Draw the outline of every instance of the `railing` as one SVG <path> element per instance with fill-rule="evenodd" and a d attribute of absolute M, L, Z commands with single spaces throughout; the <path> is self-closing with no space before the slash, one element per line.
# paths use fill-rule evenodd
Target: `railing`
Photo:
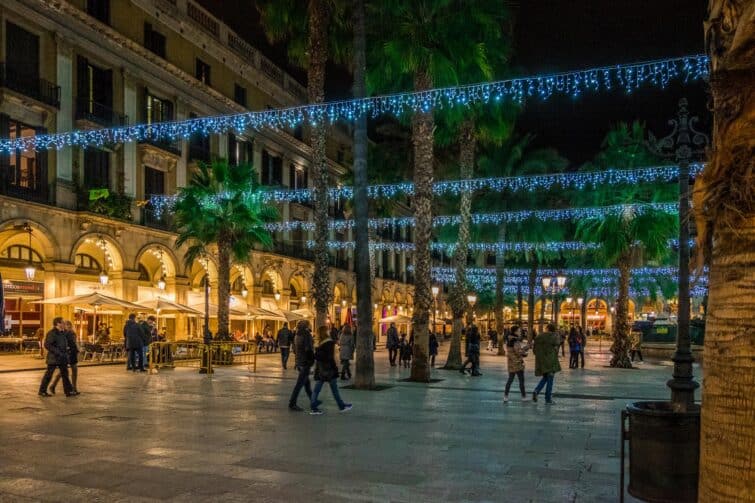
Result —
<path fill-rule="evenodd" d="M 273 251 L 278 254 L 300 259 L 305 260 L 314 260 L 314 255 L 311 250 L 300 245 L 293 244 L 277 241 L 273 247 Z"/>
<path fill-rule="evenodd" d="M 150 145 L 170 153 L 177 156 L 181 156 L 181 145 L 179 141 L 159 140 L 146 139 L 141 141 L 139 143 Z"/>
<path fill-rule="evenodd" d="M 269 77 L 282 87 L 283 87 L 284 83 L 283 73 L 281 69 L 276 66 L 266 58 L 262 57 L 260 61 L 260 70 Z"/>
<path fill-rule="evenodd" d="M 60 108 L 60 98 L 61 88 L 50 82 L 32 75 L 26 75 L 14 68 L 4 63 L 0 63 L 0 87 L 5 87 L 41 102 L 52 106 L 56 108 Z"/>
<path fill-rule="evenodd" d="M 142 210 L 142 225 L 153 228 L 170 231 L 173 230 L 173 217 L 166 211 L 158 212 L 146 205 Z"/>
<path fill-rule="evenodd" d="M 35 159 L 28 159 L 27 179 L 19 180 L 16 168 L 6 163 L 0 163 L 0 194 L 39 203 L 48 204 L 48 189 L 47 172 L 44 165 L 39 165 Z M 46 151 L 36 152 L 36 155 L 47 155 Z M 30 180 L 28 176 L 32 177 Z"/>
<path fill-rule="evenodd" d="M 190 1 L 187 4 L 187 15 L 199 25 L 217 38 L 220 32 L 220 26 L 218 22 L 201 8 Z"/>
<path fill-rule="evenodd" d="M 117 112 L 110 107 L 92 100 L 77 98 L 75 116 L 76 120 L 86 120 L 104 126 L 122 126 L 127 125 L 128 121 L 127 116 Z"/>

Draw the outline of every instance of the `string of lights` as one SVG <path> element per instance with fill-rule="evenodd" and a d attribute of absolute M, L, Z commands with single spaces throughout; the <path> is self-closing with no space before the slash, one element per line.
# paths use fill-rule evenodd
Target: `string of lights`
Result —
<path fill-rule="evenodd" d="M 616 268 L 568 268 L 562 269 L 544 268 L 538 270 L 538 274 L 552 276 L 563 273 L 569 276 L 619 276 L 619 270 Z M 639 267 L 630 269 L 633 276 L 675 276 L 678 271 L 678 267 Z M 486 276 L 494 278 L 496 269 L 491 267 L 467 267 L 467 274 L 472 275 Z M 504 276 L 528 276 L 531 270 L 527 268 L 504 268 Z M 455 275 L 455 268 L 449 267 L 432 267 L 432 273 Z M 413 271 L 413 266 L 408 266 L 407 270 Z M 708 269 L 704 268 L 702 273 L 707 274 Z"/>
<path fill-rule="evenodd" d="M 193 135 L 223 134 L 230 132 L 242 133 L 248 129 L 258 130 L 264 128 L 293 128 L 302 124 L 314 125 L 342 121 L 351 121 L 364 114 L 372 118 L 386 114 L 397 116 L 414 112 L 427 112 L 434 109 L 463 106 L 479 103 L 491 103 L 507 100 L 519 103 L 530 97 L 545 100 L 557 94 L 577 98 L 583 94 L 620 89 L 629 93 L 646 86 L 665 88 L 671 81 L 691 82 L 707 78 L 709 74 L 709 58 L 704 55 L 687 56 L 544 75 L 508 79 L 499 81 L 355 99 L 228 115 L 187 119 L 182 121 L 142 124 L 94 130 L 81 130 L 0 140 L 0 153 L 8 154 L 18 150 L 26 151 L 72 147 L 99 147 L 130 142 L 187 140 Z"/>
<path fill-rule="evenodd" d="M 678 166 L 652 166 L 628 170 L 609 169 L 604 171 L 597 171 L 505 177 L 498 177 L 440 181 L 433 184 L 433 194 L 437 196 L 457 195 L 465 191 L 481 191 L 485 190 L 494 192 L 546 190 L 556 186 L 566 188 L 583 189 L 587 187 L 626 184 L 634 185 L 645 183 L 671 182 L 677 180 L 679 171 Z M 262 201 L 269 203 L 309 203 L 314 201 L 314 188 L 304 189 L 265 189 L 259 193 Z M 401 194 L 411 196 L 414 192 L 414 182 L 404 182 L 369 186 L 367 190 L 369 198 L 391 198 Z M 161 213 L 171 210 L 180 195 L 152 195 L 149 199 L 150 205 L 154 212 Z M 329 199 L 353 199 L 353 186 L 342 186 L 329 188 Z M 704 163 L 695 163 L 690 166 L 690 176 L 696 176 L 703 171 Z M 214 197 L 218 201 L 229 196 L 221 194 Z"/>
<path fill-rule="evenodd" d="M 630 216 L 642 214 L 651 211 L 660 211 L 673 214 L 678 212 L 677 203 L 635 203 L 620 205 L 540 210 L 525 210 L 505 212 L 473 214 L 470 221 L 474 224 L 499 224 L 503 223 L 520 222 L 530 219 L 534 219 L 542 221 L 562 221 L 578 219 L 603 218 L 610 215 L 626 215 Z M 311 221 L 290 220 L 265 224 L 265 229 L 271 232 L 286 232 L 296 230 L 315 231 L 315 224 Z M 414 216 L 374 218 L 368 220 L 368 226 L 372 229 L 380 229 L 390 227 L 406 227 L 414 225 Z M 437 227 L 460 224 L 461 215 L 443 215 L 433 218 L 433 226 Z M 329 228 L 338 231 L 344 231 L 354 227 L 354 220 L 330 220 L 328 224 Z"/>

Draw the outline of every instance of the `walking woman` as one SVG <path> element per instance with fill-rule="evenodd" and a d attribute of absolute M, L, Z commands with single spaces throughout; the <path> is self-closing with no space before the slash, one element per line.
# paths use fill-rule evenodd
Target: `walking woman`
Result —
<path fill-rule="evenodd" d="M 350 360 L 353 359 L 354 351 L 354 338 L 352 334 L 351 326 L 349 324 L 345 324 L 342 329 L 339 336 L 340 355 L 340 359 L 342 367 L 341 373 L 340 375 L 342 380 L 346 380 L 351 379 L 352 375 L 350 368 Z"/>
<path fill-rule="evenodd" d="M 77 367 L 79 350 L 77 346 L 75 332 L 71 321 L 66 319 L 63 323 L 64 330 L 68 346 L 68 361 L 71 371 L 71 375 L 70 379 L 72 387 L 71 394 L 78 395 L 77 383 L 78 369 Z M 49 389 L 50 393 L 55 394 L 57 385 L 61 378 L 60 372 L 58 372 L 53 379 Z"/>
<path fill-rule="evenodd" d="M 344 402 L 340 396 L 337 382 L 339 373 L 335 358 L 335 343 L 329 335 L 327 327 L 321 325 L 317 332 L 317 346 L 315 350 L 315 360 L 316 364 L 314 378 L 316 382 L 311 399 L 311 415 L 320 415 L 324 413 L 319 407 L 322 403 L 318 398 L 324 383 L 328 383 L 334 398 L 338 405 L 340 411 L 343 412 L 350 410 L 352 405 Z"/>
<path fill-rule="evenodd" d="M 528 346 L 527 341 L 521 337 L 519 326 L 513 326 L 507 342 L 507 359 L 509 376 L 505 388 L 504 399 L 504 403 L 507 403 L 509 399 L 509 392 L 515 376 L 518 379 L 522 402 L 528 399 L 525 389 L 524 378 L 525 363 L 524 365 L 524 358 L 527 354 Z"/>

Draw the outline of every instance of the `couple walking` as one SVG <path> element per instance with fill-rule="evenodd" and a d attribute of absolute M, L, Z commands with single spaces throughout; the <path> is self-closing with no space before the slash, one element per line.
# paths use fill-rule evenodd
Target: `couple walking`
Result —
<path fill-rule="evenodd" d="M 552 392 L 554 377 L 561 369 L 558 357 L 558 350 L 561 344 L 561 340 L 554 324 L 548 324 L 547 331 L 540 334 L 534 339 L 533 350 L 535 357 L 535 375 L 542 377 L 532 395 L 533 403 L 537 401 L 538 396 L 545 386 L 545 399 L 547 404 L 554 404 L 552 397 Z M 509 377 L 505 388 L 504 403 L 508 402 L 510 388 L 514 378 L 518 378 L 520 391 L 523 401 L 527 400 L 524 383 L 524 358 L 527 354 L 528 346 L 526 339 L 520 335 L 520 327 L 514 326 L 507 342 L 508 349 L 507 353 Z"/>
<path fill-rule="evenodd" d="M 330 336 L 327 327 L 323 326 L 318 329 L 316 346 L 307 321 L 299 321 L 294 341 L 296 367 L 299 373 L 296 383 L 289 401 L 289 409 L 293 411 L 303 411 L 297 404 L 298 395 L 303 387 L 310 401 L 310 415 L 320 415 L 324 413 L 319 407 L 322 403 L 318 398 L 324 384 L 328 383 L 334 398 L 341 412 L 349 411 L 353 406 L 343 401 L 339 393 L 338 384 L 339 371 L 335 358 L 335 342 Z M 310 368 L 315 365 L 314 379 L 316 383 L 313 391 L 310 385 Z"/>
<path fill-rule="evenodd" d="M 77 365 L 78 349 L 72 324 L 61 317 L 56 317 L 53 321 L 53 328 L 45 335 L 44 348 L 47 352 L 46 361 L 47 369 L 41 381 L 38 394 L 42 397 L 48 397 L 55 393 L 55 388 L 59 380 L 63 381 L 64 392 L 67 397 L 78 395 L 77 387 Z M 69 377 L 68 368 L 70 364 L 72 372 L 72 381 Z M 59 370 L 59 374 L 52 380 L 55 369 Z"/>

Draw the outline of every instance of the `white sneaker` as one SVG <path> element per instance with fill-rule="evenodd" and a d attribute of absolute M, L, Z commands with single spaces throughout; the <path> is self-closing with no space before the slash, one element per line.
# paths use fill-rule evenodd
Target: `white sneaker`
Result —
<path fill-rule="evenodd" d="M 504 403 L 508 403 L 509 400 L 508 395 L 504 395 L 503 401 Z"/>
<path fill-rule="evenodd" d="M 525 395 L 526 396 L 522 396 L 521 400 L 522 402 L 526 402 L 529 401 L 529 397 Z"/>

